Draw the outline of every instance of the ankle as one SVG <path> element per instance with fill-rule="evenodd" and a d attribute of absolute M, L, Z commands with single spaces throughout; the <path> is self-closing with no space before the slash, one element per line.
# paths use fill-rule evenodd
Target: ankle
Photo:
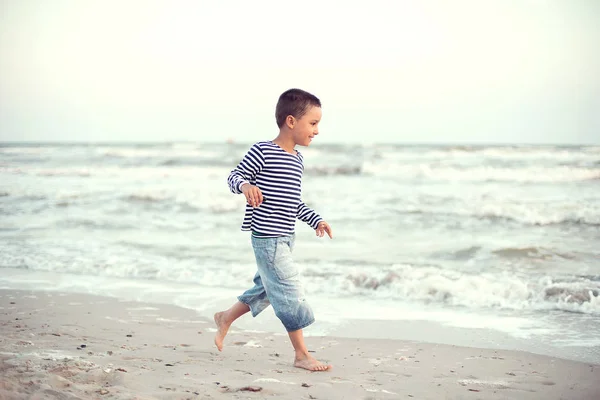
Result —
<path fill-rule="evenodd" d="M 297 360 L 301 360 L 309 358 L 309 352 L 305 350 L 295 350 L 295 357 Z"/>
<path fill-rule="evenodd" d="M 224 324 L 225 325 L 230 325 L 231 323 L 228 310 L 227 310 L 217 313 L 219 316 L 220 323 Z"/>

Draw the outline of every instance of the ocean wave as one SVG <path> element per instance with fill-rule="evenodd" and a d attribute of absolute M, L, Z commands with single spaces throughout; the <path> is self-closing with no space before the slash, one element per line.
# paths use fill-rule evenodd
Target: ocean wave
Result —
<path fill-rule="evenodd" d="M 172 157 L 197 157 L 203 154 L 197 149 L 191 148 L 180 148 L 176 149 L 168 148 L 100 148 L 96 150 L 96 154 L 100 156 L 119 158 L 160 158 L 165 157 L 165 155 Z"/>
<path fill-rule="evenodd" d="M 137 229 L 140 227 L 135 224 L 126 224 L 113 221 L 105 221 L 80 218 L 65 219 L 67 220 L 58 221 L 55 226 L 59 227 L 70 228 L 77 228 L 109 230 L 122 230 Z"/>
<path fill-rule="evenodd" d="M 518 259 L 523 258 L 541 260 L 547 260 L 557 258 L 572 260 L 576 258 L 575 255 L 566 253 L 561 253 L 540 247 L 525 247 L 521 248 L 517 247 L 509 247 L 507 248 L 493 250 L 492 253 L 499 257 L 511 259 Z"/>
<path fill-rule="evenodd" d="M 390 146 L 386 147 L 376 146 L 370 148 L 365 146 L 359 154 L 352 155 L 352 159 L 360 158 L 374 163 L 387 164 L 432 164 L 441 163 L 445 165 L 452 164 L 462 166 L 484 165 L 491 166 L 512 166 L 519 167 L 525 165 L 536 165 L 554 166 L 558 165 L 573 166 L 592 166 L 600 159 L 600 154 L 595 147 L 563 147 L 541 146 L 522 147 L 518 146 Z"/>
<path fill-rule="evenodd" d="M 578 258 L 578 253 L 564 253 L 542 247 L 532 247 L 509 247 L 491 250 L 491 254 L 499 258 L 514 260 L 522 259 L 531 260 L 551 260 L 555 259 L 568 260 L 574 260 Z M 449 252 L 436 252 L 431 255 L 441 259 L 460 260 L 471 260 L 481 255 L 483 248 L 482 246 L 473 246 Z"/>
<path fill-rule="evenodd" d="M 162 195 L 150 194 L 135 194 L 131 195 L 125 196 L 122 198 L 127 202 L 135 205 L 137 204 L 158 211 L 168 211 L 178 213 L 196 213 L 202 211 L 203 207 L 197 206 L 189 202 Z M 210 207 L 204 207 L 205 209 Z"/>
<path fill-rule="evenodd" d="M 600 226 L 600 215 L 591 213 L 585 216 L 573 217 L 554 215 L 533 214 L 516 216 L 506 215 L 499 213 L 478 212 L 478 209 L 473 212 L 438 212 L 431 210 L 407 210 L 398 212 L 401 214 L 412 215 L 420 215 L 429 219 L 436 217 L 450 217 L 454 216 L 459 217 L 470 217 L 482 220 L 486 220 L 495 221 L 500 220 L 533 226 L 573 225 L 577 225 L 594 227 Z M 355 218 L 351 221 L 362 221 L 361 219 Z M 368 217 L 367 219 L 372 219 L 372 217 Z"/>
<path fill-rule="evenodd" d="M 368 175 L 406 180 L 424 180 L 453 182 L 457 181 L 482 182 L 514 182 L 518 183 L 537 182 L 567 182 L 600 180 L 600 168 L 588 168 L 565 166 L 550 167 L 532 166 L 521 168 L 505 168 L 478 166 L 472 167 L 451 167 L 439 166 L 426 163 L 416 164 L 406 164 L 371 162 L 365 162 L 362 167 L 363 173 Z"/>
<path fill-rule="evenodd" d="M 141 192 L 122 196 L 121 199 L 133 206 L 137 205 L 156 210 L 169 211 L 179 213 L 187 213 L 208 212 L 214 214 L 223 214 L 233 212 L 242 212 L 245 203 L 239 197 L 227 194 L 220 196 L 209 196 L 202 194 L 183 194 L 171 196 L 164 193 L 145 193 Z"/>
<path fill-rule="evenodd" d="M 534 212 L 530 212 L 519 215 L 513 215 L 495 212 L 483 212 L 475 215 L 476 217 L 484 219 L 502 219 L 534 226 L 569 225 L 577 225 L 600 226 L 600 214 L 595 213 L 591 210 L 582 209 L 584 210 L 564 213 L 559 212 L 546 214 Z"/>
<path fill-rule="evenodd" d="M 440 199 L 432 199 L 418 203 L 410 202 L 405 199 L 392 198 L 382 202 L 392 212 L 408 215 L 418 215 L 428 218 L 444 218 L 453 217 L 495 221 L 499 220 L 534 226 L 569 225 L 577 225 L 600 226 L 600 203 L 591 200 L 585 203 L 563 201 L 559 203 L 524 203 L 502 202 L 502 200 L 479 199 L 465 200 L 461 199 L 453 204 L 447 198 L 445 202 Z"/>
<path fill-rule="evenodd" d="M 363 272 L 356 270 L 338 278 L 337 285 L 321 285 L 320 289 L 328 291 L 340 291 L 350 294 L 362 293 L 388 298 L 409 300 L 427 303 L 441 303 L 445 305 L 473 308 L 490 308 L 520 310 L 559 310 L 592 314 L 600 314 L 600 282 L 582 277 L 574 277 L 559 279 L 547 276 L 534 279 L 530 276 L 511 273 L 484 273 L 473 275 L 454 270 L 448 270 L 433 266 L 421 267 L 406 265 L 397 265 L 386 271 L 378 272 Z"/>
<path fill-rule="evenodd" d="M 518 160 L 529 161 L 553 160 L 584 161 L 594 160 L 598 158 L 600 154 L 592 148 L 570 147 L 549 147 L 541 146 L 529 147 L 510 146 L 506 147 L 483 147 L 466 149 L 453 147 L 438 149 L 428 154 L 431 156 L 451 156 L 495 159 Z"/>
<path fill-rule="evenodd" d="M 15 155 L 38 155 L 43 154 L 56 149 L 56 148 L 44 146 L 22 147 L 4 147 L 0 146 L 0 154 Z"/>
<path fill-rule="evenodd" d="M 175 168 L 167 166 L 114 166 L 82 167 L 75 167 L 40 168 L 38 167 L 0 167 L 0 173 L 54 177 L 113 177 L 121 179 L 141 179 L 148 181 L 153 179 L 174 177 L 183 178 L 216 178 L 225 179 L 231 170 L 225 167 L 211 166 L 183 166 L 179 168 Z"/>
<path fill-rule="evenodd" d="M 90 177 L 93 173 L 87 168 L 54 168 L 50 169 L 37 169 L 35 172 L 36 175 L 41 176 L 53 176 L 62 177 L 67 176 L 86 177 Z"/>
<path fill-rule="evenodd" d="M 167 197 L 166 196 L 145 194 L 132 194 L 122 197 L 127 201 L 137 203 L 152 203 L 161 202 L 167 199 Z"/>
<path fill-rule="evenodd" d="M 560 163 L 555 160 L 552 164 L 545 162 L 500 162 L 491 163 L 485 160 L 474 160 L 467 162 L 458 162 L 434 156 L 430 159 L 422 159 L 422 155 L 410 153 L 410 159 L 398 158 L 396 153 L 392 158 L 380 157 L 373 155 L 348 155 L 324 159 L 307 160 L 305 174 L 316 176 L 362 176 L 391 179 L 399 181 L 464 182 L 558 183 L 567 182 L 600 181 L 600 172 L 597 157 L 591 161 Z M 80 155 L 73 159 L 56 159 L 50 164 L 45 162 L 27 163 L 15 161 L 5 165 L 0 165 L 0 173 L 46 176 L 76 176 L 74 177 L 143 175 L 150 177 L 184 176 L 195 173 L 201 177 L 214 175 L 217 170 L 220 177 L 226 176 L 242 158 L 229 152 L 210 151 L 192 156 L 174 155 L 155 150 L 158 154 L 148 157 L 123 157 L 123 161 L 88 159 Z M 139 151 L 144 155 L 148 150 Z"/>
<path fill-rule="evenodd" d="M 203 167 L 201 166 L 213 167 L 225 167 L 233 169 L 238 161 L 225 159 L 223 159 L 222 155 L 219 159 L 201 158 L 170 158 L 160 161 L 157 165 L 164 166 L 170 166 L 174 167 L 181 166 L 196 166 Z"/>
<path fill-rule="evenodd" d="M 307 175 L 323 176 L 354 176 L 362 174 L 362 168 L 359 166 L 337 166 L 333 167 L 321 166 L 316 166 L 304 169 Z"/>

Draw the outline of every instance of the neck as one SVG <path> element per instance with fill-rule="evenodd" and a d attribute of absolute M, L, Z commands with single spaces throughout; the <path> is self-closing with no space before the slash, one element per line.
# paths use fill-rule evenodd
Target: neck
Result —
<path fill-rule="evenodd" d="M 280 134 L 272 141 L 284 150 L 289 153 L 294 154 L 296 153 L 295 148 L 294 150 L 296 144 L 291 137 L 286 137 L 288 136 Z"/>

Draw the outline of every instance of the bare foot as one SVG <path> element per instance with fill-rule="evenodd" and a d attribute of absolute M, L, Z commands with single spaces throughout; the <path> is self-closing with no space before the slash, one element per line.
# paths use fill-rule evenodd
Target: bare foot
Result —
<path fill-rule="evenodd" d="M 219 312 L 214 315 L 214 320 L 216 324 L 217 328 L 217 332 L 215 336 L 214 342 L 219 351 L 222 351 L 224 339 L 228 331 L 230 324 L 227 324 L 224 317 L 225 312 Z"/>
<path fill-rule="evenodd" d="M 320 362 L 311 356 L 309 354 L 303 358 L 296 358 L 294 363 L 294 367 L 306 369 L 312 371 L 325 371 L 330 369 L 333 367 L 330 365 L 324 364 Z"/>

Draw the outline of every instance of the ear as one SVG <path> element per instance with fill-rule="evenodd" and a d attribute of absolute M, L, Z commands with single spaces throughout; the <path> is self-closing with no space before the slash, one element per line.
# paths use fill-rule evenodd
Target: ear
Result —
<path fill-rule="evenodd" d="M 288 127 L 288 128 L 293 129 L 295 125 L 296 121 L 295 117 L 291 116 L 293 115 L 288 115 L 286 118 L 285 122 Z"/>

